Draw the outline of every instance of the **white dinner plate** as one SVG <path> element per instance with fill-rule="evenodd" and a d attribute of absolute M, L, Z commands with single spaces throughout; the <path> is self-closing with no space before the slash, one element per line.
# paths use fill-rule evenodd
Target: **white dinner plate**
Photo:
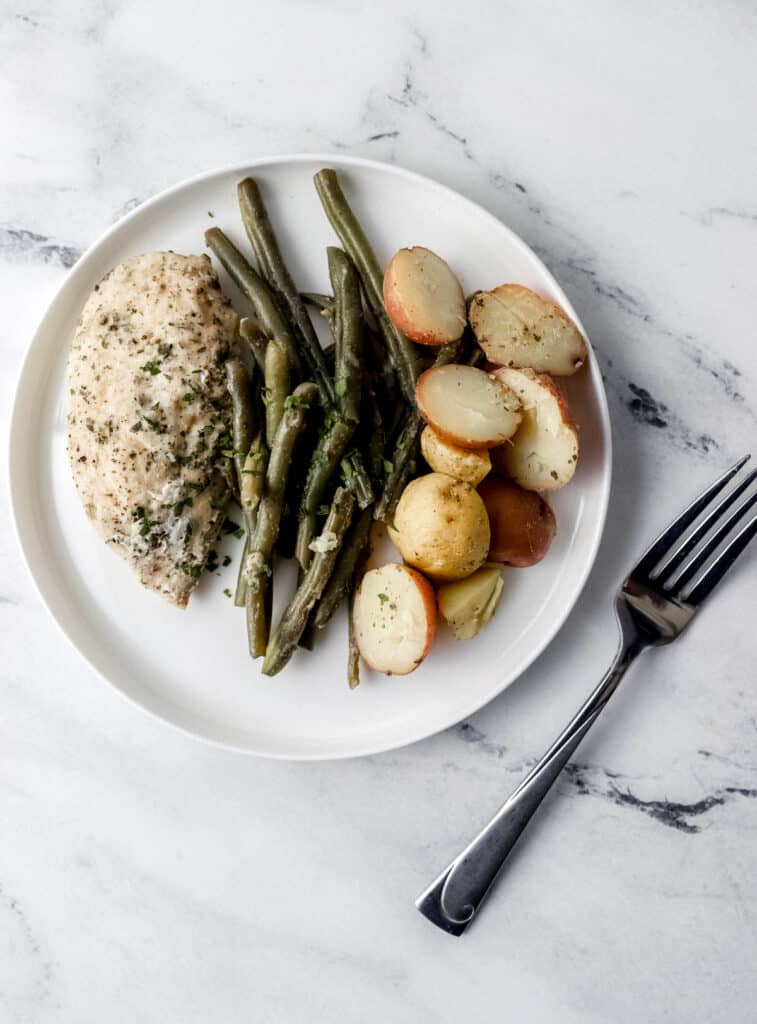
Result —
<path fill-rule="evenodd" d="M 336 242 L 311 182 L 320 166 L 337 167 L 347 195 L 383 263 L 400 247 L 420 243 L 442 254 L 461 277 L 465 292 L 510 281 L 522 283 L 555 300 L 578 320 L 560 286 L 524 242 L 489 213 L 447 187 L 396 167 L 357 158 L 304 155 L 257 160 L 205 174 L 169 189 L 126 216 L 91 247 L 66 278 L 33 339 L 20 375 L 11 427 L 10 476 L 13 512 L 22 549 L 42 598 L 61 629 L 92 667 L 135 703 L 189 733 L 230 748 L 272 757 L 314 759 L 363 755 L 401 746 L 450 726 L 481 707 L 514 681 L 549 643 L 577 600 L 594 560 L 605 519 L 610 483 L 610 427 L 601 376 L 595 359 L 565 384 L 569 403 L 580 426 L 581 454 L 574 482 L 553 496 L 558 534 L 543 563 L 526 570 L 507 569 L 503 597 L 495 619 L 477 639 L 456 643 L 443 630 L 425 663 L 412 676 L 387 678 L 364 669 L 362 686 L 351 692 L 345 682 L 346 622 L 343 612 L 332 622 L 311 653 L 300 651 L 280 676 L 269 680 L 247 656 L 244 616 L 223 593 L 234 586 L 241 543 L 230 535 L 218 550 L 233 557 L 232 565 L 203 579 L 187 610 L 178 610 L 139 585 L 128 567 L 96 536 L 79 503 L 66 456 L 64 379 L 68 348 L 82 306 L 97 281 L 124 257 L 153 250 L 204 252 L 203 231 L 210 225 L 221 225 L 238 245 L 247 248 L 236 204 L 236 183 L 250 172 L 260 181 L 294 278 L 303 290 L 325 291 L 328 287 L 325 247 Z M 244 304 L 224 276 L 221 282 L 241 312 Z M 292 582 L 291 575 L 276 588 L 279 602 Z"/>

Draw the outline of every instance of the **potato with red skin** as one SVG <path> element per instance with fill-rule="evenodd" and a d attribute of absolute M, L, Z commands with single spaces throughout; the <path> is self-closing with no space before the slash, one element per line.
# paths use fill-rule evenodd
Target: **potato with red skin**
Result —
<path fill-rule="evenodd" d="M 436 346 L 459 340 L 466 325 L 466 307 L 462 287 L 447 263 L 440 257 L 423 246 L 399 249 L 387 267 L 383 281 L 383 295 L 386 311 L 395 326 L 416 342 L 430 346 Z"/>
<path fill-rule="evenodd" d="M 516 433 L 522 421 L 520 400 L 511 387 L 496 374 L 488 374 L 476 367 L 455 363 L 429 368 L 421 374 L 416 382 L 416 400 L 421 417 L 444 439 L 459 447 L 474 450 L 493 447 L 502 444 Z"/>
<path fill-rule="evenodd" d="M 570 375 L 576 372 L 587 359 L 588 351 L 583 335 L 561 307 L 524 286 L 516 284 L 504 284 L 488 292 L 477 292 L 471 298 L 468 311 L 469 321 L 479 344 L 491 362 L 501 366 L 530 369 L 558 376 Z"/>
<path fill-rule="evenodd" d="M 361 655 L 368 665 L 378 671 L 392 675 L 405 675 L 415 670 L 429 652 L 435 637 L 437 604 L 434 589 L 422 574 L 408 566 L 397 563 L 390 563 L 365 573 L 359 586 L 353 608 L 353 619 L 356 642 Z"/>
<path fill-rule="evenodd" d="M 578 429 L 564 396 L 553 379 L 546 374 L 536 374 L 533 370 L 502 367 L 491 375 L 508 386 L 520 399 L 522 421 L 510 442 L 505 445 L 501 463 L 505 468 L 505 474 L 526 489 L 541 492 L 555 490 L 569 483 L 574 474 L 579 455 Z"/>
<path fill-rule="evenodd" d="M 553 511 L 544 499 L 535 492 L 525 490 L 513 482 L 496 475 L 489 475 L 478 488 L 489 516 L 491 543 L 488 560 L 520 568 L 536 564 L 545 556 L 556 533 L 556 523 Z"/>

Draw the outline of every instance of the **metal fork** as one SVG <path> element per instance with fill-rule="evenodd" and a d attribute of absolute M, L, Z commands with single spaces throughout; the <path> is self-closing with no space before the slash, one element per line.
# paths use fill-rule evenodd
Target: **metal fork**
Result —
<path fill-rule="evenodd" d="M 614 604 L 620 629 L 620 643 L 616 656 L 601 682 L 533 769 L 517 787 L 491 821 L 416 901 L 416 906 L 431 922 L 452 935 L 461 936 L 469 927 L 519 837 L 574 752 L 612 696 L 629 666 L 643 650 L 672 642 L 681 634 L 716 586 L 757 532 L 757 513 L 743 520 L 757 501 L 757 489 L 740 501 L 757 476 L 757 469 L 744 476 L 715 503 L 716 499 L 750 459 L 747 454 L 698 497 L 655 541 L 624 580 Z"/>

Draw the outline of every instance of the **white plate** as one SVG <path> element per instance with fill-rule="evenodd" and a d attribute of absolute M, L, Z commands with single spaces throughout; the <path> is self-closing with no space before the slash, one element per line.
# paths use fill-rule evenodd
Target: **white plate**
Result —
<path fill-rule="evenodd" d="M 267 680 L 247 657 L 243 615 L 222 592 L 234 587 L 240 543 L 232 537 L 221 548 L 235 559 L 220 577 L 206 577 L 184 612 L 141 588 L 125 564 L 103 544 L 89 524 L 78 501 L 66 458 L 64 377 L 68 346 L 80 311 L 93 286 L 113 266 L 129 255 L 168 248 L 186 253 L 203 251 L 203 230 L 220 224 L 240 246 L 245 244 L 236 204 L 236 183 L 250 171 L 261 183 L 293 275 L 303 289 L 327 290 L 326 246 L 335 242 L 312 185 L 313 172 L 327 164 L 340 170 L 346 192 L 383 262 L 401 245 L 423 244 L 445 256 L 462 278 L 465 291 L 519 281 L 554 299 L 578 320 L 560 286 L 524 242 L 483 209 L 452 191 L 416 174 L 376 162 L 329 155 L 283 157 L 254 161 L 200 176 L 166 191 L 128 215 L 92 246 L 67 277 L 36 333 L 22 369 L 12 418 L 10 460 L 12 505 L 21 546 L 41 596 L 60 628 L 93 668 L 135 703 L 189 733 L 240 751 L 285 758 L 335 758 L 372 753 L 404 745 L 456 723 L 493 698 L 522 673 L 551 640 L 575 603 L 594 561 L 605 518 L 610 482 L 610 427 L 601 376 L 595 360 L 567 384 L 568 398 L 581 429 L 581 456 L 575 480 L 553 498 L 559 533 L 543 563 L 528 570 L 508 570 L 502 603 L 493 624 L 476 640 L 456 644 L 443 633 L 426 662 L 411 677 L 387 678 L 364 671 L 362 686 L 350 693 L 345 682 L 345 618 L 335 619 L 313 653 L 299 652 L 280 677 Z"/>

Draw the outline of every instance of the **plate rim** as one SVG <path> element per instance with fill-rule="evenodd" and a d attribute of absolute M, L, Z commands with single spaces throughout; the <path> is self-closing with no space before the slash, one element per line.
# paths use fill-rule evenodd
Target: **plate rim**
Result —
<path fill-rule="evenodd" d="M 384 753 L 409 746 L 446 730 L 485 707 L 526 672 L 553 641 L 575 607 L 594 567 L 606 524 L 612 481 L 613 437 L 607 397 L 590 337 L 556 277 L 539 256 L 515 231 L 486 208 L 463 193 L 426 175 L 393 163 L 348 154 L 299 152 L 287 154 L 272 154 L 218 166 L 183 179 L 160 191 L 113 223 L 88 246 L 54 292 L 24 351 L 14 387 L 6 455 L 8 471 L 11 522 L 24 565 L 42 605 L 60 633 L 94 673 L 124 700 L 152 718 L 186 736 L 219 749 L 246 755 L 286 761 L 335 761 Z M 449 720 L 416 730 L 398 742 L 358 745 L 348 750 L 298 753 L 277 751 L 226 740 L 193 729 L 164 715 L 143 703 L 100 670 L 84 650 L 67 631 L 52 609 L 28 557 L 17 506 L 18 472 L 15 451 L 20 444 L 20 397 L 36 345 L 47 321 L 73 276 L 92 254 L 133 219 L 177 193 L 215 177 L 241 173 L 263 165 L 307 163 L 314 162 L 345 168 L 362 168 L 398 176 L 432 190 L 444 197 L 468 204 L 509 236 L 512 243 L 523 250 L 551 282 L 563 306 L 580 328 L 588 342 L 604 450 L 598 508 L 589 554 L 576 578 L 563 612 L 550 626 L 522 664 L 510 675 L 497 674 L 492 687 L 460 717 L 455 709 Z"/>

